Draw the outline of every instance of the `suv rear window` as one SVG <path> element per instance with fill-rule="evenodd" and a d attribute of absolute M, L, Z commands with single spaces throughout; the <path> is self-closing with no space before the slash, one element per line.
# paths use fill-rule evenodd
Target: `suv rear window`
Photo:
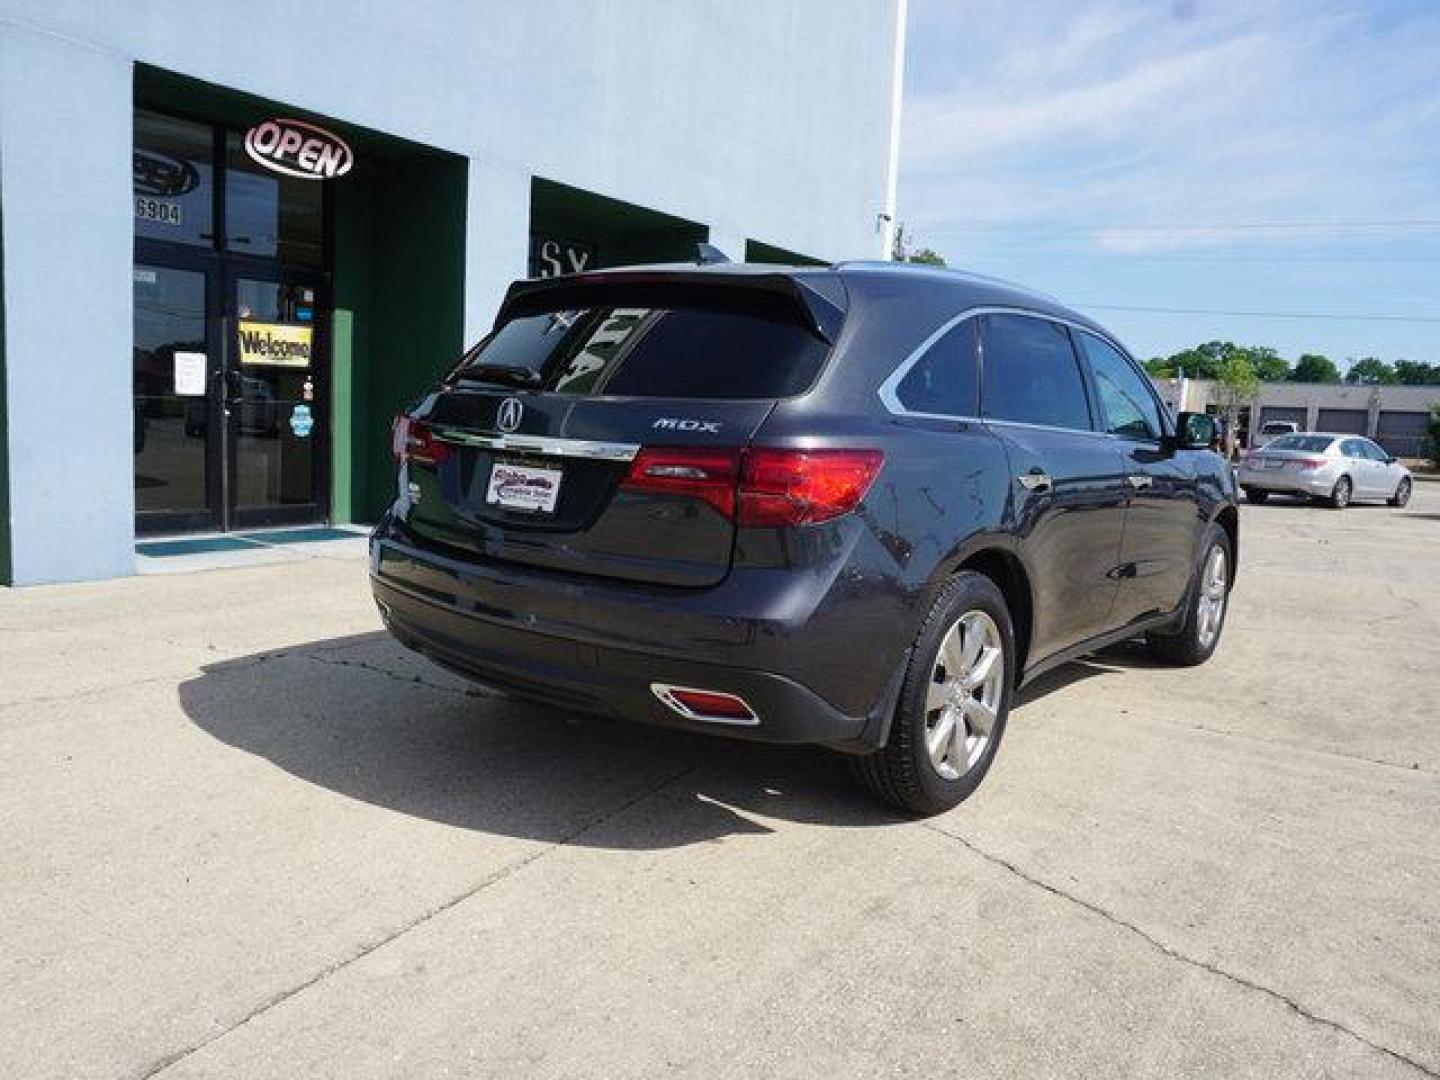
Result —
<path fill-rule="evenodd" d="M 1287 450 L 1314 453 L 1324 453 L 1334 440 L 1328 436 L 1298 435 L 1290 434 L 1274 440 L 1267 444 L 1263 449 L 1270 450 Z"/>
<path fill-rule="evenodd" d="M 800 394 L 814 382 L 830 348 L 805 326 L 761 313 L 693 307 L 613 307 L 561 310 L 518 316 L 499 328 L 468 353 L 453 376 L 578 396 L 618 396 L 705 399 L 772 399 Z"/>

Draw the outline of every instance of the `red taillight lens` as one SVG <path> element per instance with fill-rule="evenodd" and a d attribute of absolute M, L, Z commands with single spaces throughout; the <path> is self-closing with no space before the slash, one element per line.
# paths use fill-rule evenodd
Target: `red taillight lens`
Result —
<path fill-rule="evenodd" d="M 827 449 L 815 450 L 752 448 L 745 455 L 739 495 L 738 524 L 750 526 L 792 526 L 823 522 L 852 511 L 864 497 L 883 464 L 883 453 L 878 450 Z"/>
<path fill-rule="evenodd" d="M 735 510 L 736 486 L 740 468 L 740 451 L 730 449 L 681 448 L 644 448 L 637 454 L 623 483 L 626 488 L 654 491 L 700 499 L 708 503 L 727 518 L 733 518 Z"/>
<path fill-rule="evenodd" d="M 392 450 L 398 463 L 413 461 L 437 466 L 449 456 L 449 446 L 435 438 L 428 425 L 405 414 L 396 417 L 392 430 Z"/>
<path fill-rule="evenodd" d="M 752 448 L 744 451 L 701 448 L 644 448 L 637 454 L 623 483 L 625 487 L 702 499 L 727 517 L 744 526 L 793 526 L 820 523 L 852 511 L 865 495 L 884 461 L 880 450 Z"/>
<path fill-rule="evenodd" d="M 1327 463 L 1327 459 L 1323 458 L 1304 458 L 1296 460 L 1297 468 L 1302 469 L 1314 469 L 1324 467 Z"/>

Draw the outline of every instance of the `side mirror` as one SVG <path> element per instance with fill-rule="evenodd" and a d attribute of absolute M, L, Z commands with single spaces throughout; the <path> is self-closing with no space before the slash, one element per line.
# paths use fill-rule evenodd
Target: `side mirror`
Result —
<path fill-rule="evenodd" d="M 1183 449 L 1209 449 L 1220 436 L 1220 429 L 1215 417 L 1209 414 L 1190 412 L 1180 412 L 1177 418 L 1177 445 Z"/>

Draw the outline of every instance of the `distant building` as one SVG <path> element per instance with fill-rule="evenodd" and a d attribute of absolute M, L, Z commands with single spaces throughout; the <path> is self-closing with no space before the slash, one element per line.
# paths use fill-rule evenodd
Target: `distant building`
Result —
<path fill-rule="evenodd" d="M 1440 406 L 1440 386 L 1320 384 L 1287 382 L 1264 383 L 1257 399 L 1240 413 L 1240 430 L 1247 435 L 1268 421 L 1294 421 L 1302 430 L 1367 435 L 1391 453 L 1400 457 L 1421 457 L 1427 453 L 1429 423 L 1433 408 Z M 1212 379 L 1153 379 L 1160 393 L 1173 411 L 1218 411 L 1216 385 Z"/>

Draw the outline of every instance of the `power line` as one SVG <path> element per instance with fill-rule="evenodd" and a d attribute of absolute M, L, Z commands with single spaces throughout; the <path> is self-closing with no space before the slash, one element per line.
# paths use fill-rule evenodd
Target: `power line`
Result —
<path fill-rule="evenodd" d="M 1112 305 L 1074 301 L 1070 304 L 1077 308 L 1142 313 L 1174 314 L 1309 320 L 1385 322 L 1440 324 L 1440 317 L 1375 315 L 1371 314 L 1303 313 L 1289 312 L 1241 311 L 1206 309 L 1190 309 Z"/>
<path fill-rule="evenodd" d="M 1005 233 L 1038 237 L 1053 236 L 1078 236 L 1213 232 L 1240 230 L 1345 230 L 1409 228 L 1428 229 L 1440 228 L 1440 218 L 1419 218 L 1363 221 L 1295 221 L 1176 224 L 1116 226 L 1097 226 L 1082 228 L 1029 227 L 1022 225 L 950 223 L 940 229 L 930 230 L 938 235 L 974 233 Z"/>

